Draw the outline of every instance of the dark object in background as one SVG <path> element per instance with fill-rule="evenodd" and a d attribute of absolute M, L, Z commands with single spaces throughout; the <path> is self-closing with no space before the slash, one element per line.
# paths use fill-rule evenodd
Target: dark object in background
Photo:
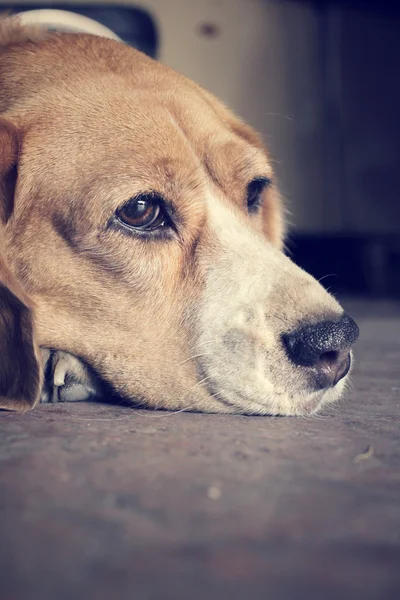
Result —
<path fill-rule="evenodd" d="M 4 5 L 4 10 L 9 10 L 15 13 L 37 10 L 48 9 L 60 10 L 72 12 L 92 19 L 109 28 L 121 38 L 124 42 L 154 58 L 157 58 L 158 42 L 157 30 L 150 15 L 142 9 L 125 5 L 97 5 L 46 3 L 41 4 L 22 4 L 12 5 L 8 7 Z"/>
<path fill-rule="evenodd" d="M 287 252 L 294 262 L 316 277 L 327 288 L 335 294 L 347 294 L 377 297 L 400 297 L 400 236 L 379 236 L 346 234 L 340 235 L 331 235 L 327 234 L 315 235 L 301 234 L 294 232 L 287 241 Z"/>

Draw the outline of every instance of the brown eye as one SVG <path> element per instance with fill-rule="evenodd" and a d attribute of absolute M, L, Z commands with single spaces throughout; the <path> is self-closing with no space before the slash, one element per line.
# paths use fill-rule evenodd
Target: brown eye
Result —
<path fill-rule="evenodd" d="M 249 212 L 256 212 L 260 206 L 262 202 L 262 194 L 267 186 L 271 184 L 271 180 L 266 177 L 261 177 L 253 180 L 248 184 L 247 189 L 247 204 Z"/>
<path fill-rule="evenodd" d="M 123 224 L 133 229 L 142 230 L 153 230 L 166 225 L 166 217 L 162 205 L 162 198 L 155 194 L 144 194 L 131 199 L 121 208 L 116 213 L 117 219 Z"/>

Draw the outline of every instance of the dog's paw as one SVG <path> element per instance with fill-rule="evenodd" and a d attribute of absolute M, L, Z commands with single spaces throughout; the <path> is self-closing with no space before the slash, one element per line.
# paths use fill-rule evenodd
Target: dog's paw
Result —
<path fill-rule="evenodd" d="M 40 401 L 44 403 L 68 402 L 88 400 L 94 400 L 101 396 L 101 387 L 99 382 L 86 365 L 76 357 L 66 352 L 52 350 L 42 347 L 41 352 L 44 368 L 45 378 Z"/>

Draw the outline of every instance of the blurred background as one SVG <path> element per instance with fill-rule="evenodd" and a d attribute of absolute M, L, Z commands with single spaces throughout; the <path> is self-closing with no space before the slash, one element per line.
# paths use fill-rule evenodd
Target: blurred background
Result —
<path fill-rule="evenodd" d="M 14 3 L 0 0 L 0 5 L 16 12 L 44 9 L 66 10 L 94 20 L 111 30 L 124 41 L 182 72 L 213 92 L 263 134 L 274 159 L 279 183 L 290 214 L 288 251 L 296 262 L 317 277 L 335 293 L 358 297 L 400 298 L 400 3 L 377 0 L 140 0 L 97 2 L 34 2 Z M 54 28 L 61 28 L 59 15 L 54 21 Z"/>

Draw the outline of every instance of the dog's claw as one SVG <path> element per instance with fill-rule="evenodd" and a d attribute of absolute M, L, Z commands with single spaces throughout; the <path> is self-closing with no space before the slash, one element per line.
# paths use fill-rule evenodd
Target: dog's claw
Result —
<path fill-rule="evenodd" d="M 43 403 L 71 402 L 76 401 L 93 400 L 101 396 L 100 384 L 87 366 L 79 359 L 69 353 L 42 348 L 41 352 L 45 375 L 45 379 L 40 400 Z"/>

